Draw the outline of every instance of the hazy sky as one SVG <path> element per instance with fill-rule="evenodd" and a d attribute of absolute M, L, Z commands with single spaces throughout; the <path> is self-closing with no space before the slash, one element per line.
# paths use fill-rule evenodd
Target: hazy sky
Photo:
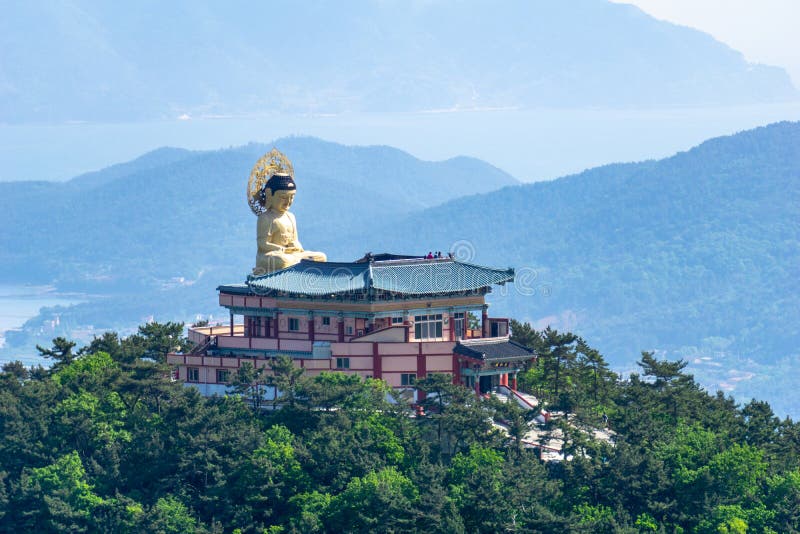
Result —
<path fill-rule="evenodd" d="M 792 78 L 794 85 L 800 89 L 800 0 L 613 0 L 622 3 L 633 4 L 654 17 L 701 30 L 712 35 L 720 41 L 743 53 L 748 61 L 784 67 Z"/>

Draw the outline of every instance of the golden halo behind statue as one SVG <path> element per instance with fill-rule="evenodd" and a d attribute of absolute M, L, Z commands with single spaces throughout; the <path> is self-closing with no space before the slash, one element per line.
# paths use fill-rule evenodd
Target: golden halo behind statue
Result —
<path fill-rule="evenodd" d="M 261 157 L 256 163 L 251 172 L 248 183 L 247 195 L 248 203 L 254 214 L 259 215 L 267 209 L 262 205 L 260 196 L 264 186 L 272 175 L 279 173 L 288 174 L 294 177 L 294 173 L 292 164 L 286 156 L 274 147 L 270 152 Z"/>

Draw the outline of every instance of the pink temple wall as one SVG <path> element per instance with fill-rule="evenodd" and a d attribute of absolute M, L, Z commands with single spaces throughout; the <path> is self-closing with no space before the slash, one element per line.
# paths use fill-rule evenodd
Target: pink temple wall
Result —
<path fill-rule="evenodd" d="M 416 356 L 385 356 L 381 358 L 382 373 L 393 372 L 407 372 L 409 373 L 416 372 L 417 368 L 417 360 Z"/>
<path fill-rule="evenodd" d="M 247 338 L 240 336 L 218 336 L 217 341 L 217 346 L 221 348 L 249 348 L 249 342 L 251 338 Z"/>
<path fill-rule="evenodd" d="M 315 360 L 307 359 L 303 361 L 303 367 L 308 370 L 331 370 L 331 360 L 326 359 L 324 360 Z"/>
<path fill-rule="evenodd" d="M 360 356 L 372 355 L 372 343 L 330 343 L 333 357 Z"/>
<path fill-rule="evenodd" d="M 256 349 L 265 350 L 276 350 L 278 347 L 278 340 L 271 338 L 252 338 L 252 348 Z"/>
<path fill-rule="evenodd" d="M 419 350 L 417 343 L 378 343 L 378 350 L 379 354 L 388 356 L 395 355 L 417 355 Z"/>
<path fill-rule="evenodd" d="M 440 356 L 426 356 L 426 366 L 428 372 L 447 372 L 452 373 L 452 355 L 444 355 Z"/>

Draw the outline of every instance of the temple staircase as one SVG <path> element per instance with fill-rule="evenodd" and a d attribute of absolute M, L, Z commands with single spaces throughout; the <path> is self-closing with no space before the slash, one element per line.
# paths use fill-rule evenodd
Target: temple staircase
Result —
<path fill-rule="evenodd" d="M 216 341 L 216 336 L 208 336 L 205 341 L 196 345 L 192 349 L 189 353 L 189 355 L 198 355 L 205 354 L 208 348 L 212 347 Z"/>
<path fill-rule="evenodd" d="M 525 410 L 533 410 L 538 408 L 539 402 L 535 396 L 520 392 L 507 386 L 502 385 L 495 388 L 492 393 L 497 398 L 504 402 L 512 400 Z"/>

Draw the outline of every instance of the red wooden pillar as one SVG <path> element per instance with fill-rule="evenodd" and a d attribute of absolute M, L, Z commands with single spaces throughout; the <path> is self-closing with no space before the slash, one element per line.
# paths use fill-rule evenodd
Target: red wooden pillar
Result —
<path fill-rule="evenodd" d="M 308 338 L 312 343 L 315 339 L 315 325 L 314 323 L 315 319 L 313 315 L 308 317 Z"/>
<path fill-rule="evenodd" d="M 508 374 L 506 373 L 500 375 L 500 385 L 508 387 Z"/>
<path fill-rule="evenodd" d="M 381 357 L 379 353 L 378 342 L 373 342 L 373 359 L 372 368 L 373 378 L 378 379 L 382 379 L 382 366 Z"/>
<path fill-rule="evenodd" d="M 426 357 L 422 349 L 423 343 L 418 343 L 417 368 L 417 379 L 423 379 L 427 377 Z"/>
<path fill-rule="evenodd" d="M 427 376 L 426 355 L 423 352 L 422 347 L 423 343 L 418 343 L 417 368 L 417 379 L 420 380 L 425 379 Z M 418 400 L 423 400 L 426 398 L 426 394 L 423 390 L 418 390 Z"/>
<path fill-rule="evenodd" d="M 511 388 L 516 391 L 517 389 L 517 375 L 518 374 L 514 373 L 511 383 Z"/>
<path fill-rule="evenodd" d="M 344 317 L 339 316 L 338 331 L 338 341 L 340 342 L 344 342 Z"/>
<path fill-rule="evenodd" d="M 482 311 L 482 337 L 489 337 L 488 330 L 489 326 L 488 317 L 488 313 L 487 309 L 484 308 Z"/>
<path fill-rule="evenodd" d="M 233 336 L 234 334 L 234 315 L 232 311 L 230 313 L 230 321 L 229 332 L 230 336 Z"/>

